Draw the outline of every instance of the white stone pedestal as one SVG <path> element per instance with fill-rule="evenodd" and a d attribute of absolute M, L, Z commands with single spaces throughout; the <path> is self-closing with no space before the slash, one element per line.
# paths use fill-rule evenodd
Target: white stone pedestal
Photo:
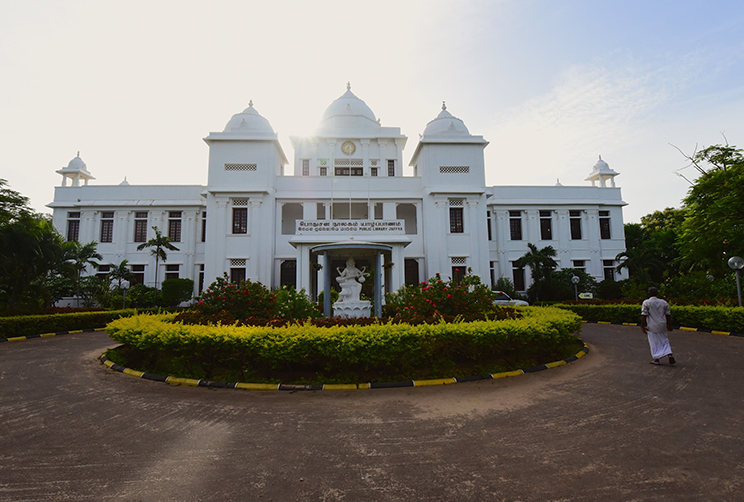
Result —
<path fill-rule="evenodd" d="M 355 302 L 337 302 L 333 304 L 333 316 L 341 318 L 352 318 L 371 317 L 371 301 L 357 301 Z"/>

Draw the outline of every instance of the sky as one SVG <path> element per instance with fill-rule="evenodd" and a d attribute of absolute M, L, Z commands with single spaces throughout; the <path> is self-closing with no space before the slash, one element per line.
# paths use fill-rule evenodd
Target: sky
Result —
<path fill-rule="evenodd" d="M 622 190 L 625 222 L 639 222 L 642 216 L 667 207 L 679 207 L 690 186 L 695 174 L 682 155 L 713 144 L 744 145 L 744 2 L 707 0 L 521 0 L 463 1 L 427 0 L 326 1 L 56 0 L 0 0 L 0 177 L 25 196 L 36 211 L 46 212 L 62 177 L 55 173 L 79 153 L 99 185 L 119 184 L 126 177 L 131 184 L 207 184 L 208 146 L 201 140 L 213 131 L 222 131 L 232 115 L 243 111 L 252 99 L 256 110 L 269 120 L 289 158 L 293 158 L 289 137 L 313 134 L 326 107 L 345 92 L 347 81 L 386 127 L 400 127 L 408 139 L 403 161 L 407 164 L 428 121 L 437 116 L 445 100 L 448 111 L 465 122 L 471 133 L 490 141 L 485 151 L 487 185 L 583 185 L 600 155 L 618 174 L 615 182 Z"/>

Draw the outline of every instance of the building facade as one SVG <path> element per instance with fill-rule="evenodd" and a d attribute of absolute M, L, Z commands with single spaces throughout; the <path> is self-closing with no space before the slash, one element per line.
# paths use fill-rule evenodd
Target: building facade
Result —
<path fill-rule="evenodd" d="M 293 285 L 315 295 L 324 288 L 324 266 L 336 270 L 345 260 L 343 253 L 333 256 L 316 252 L 320 247 L 340 243 L 375 243 L 385 246 L 381 279 L 385 291 L 396 291 L 402 284 L 420 281 L 439 273 L 444 277 L 461 277 L 469 268 L 488 284 L 506 276 L 522 291 L 530 285 L 529 270 L 516 269 L 512 263 L 527 252 L 527 243 L 555 247 L 560 268 L 580 268 L 599 280 L 621 278 L 615 270 L 615 255 L 625 250 L 621 192 L 614 182 L 615 172 L 600 158 L 587 179 L 591 186 L 485 186 L 484 150 L 488 144 L 484 137 L 471 134 L 463 122 L 444 107 L 426 126 L 411 157 L 412 176 L 403 176 L 403 151 L 409 139 L 396 127 L 383 127 L 370 108 L 348 89 L 326 109 L 316 133 L 310 137 L 290 137 L 294 151 L 291 162 L 286 156 L 271 125 L 251 105 L 231 118 L 222 132 L 211 132 L 204 140 L 209 148 L 208 185 L 132 185 L 102 186 L 87 183 L 94 179 L 79 155 L 57 173 L 63 176 L 52 203 L 54 226 L 69 240 L 96 241 L 103 259 L 101 273 L 110 265 L 127 259 L 138 282 L 153 285 L 167 278 L 192 278 L 197 293 L 225 272 L 234 282 L 246 278 L 271 286 Z M 154 236 L 153 226 L 168 236 L 180 250 L 168 252 L 168 260 L 157 267 L 148 249 L 137 251 L 139 245 Z M 372 256 L 356 256 L 358 264 L 372 270 Z"/>

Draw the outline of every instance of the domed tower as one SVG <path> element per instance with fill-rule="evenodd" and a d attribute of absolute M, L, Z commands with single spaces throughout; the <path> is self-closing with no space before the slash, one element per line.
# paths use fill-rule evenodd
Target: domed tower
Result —
<path fill-rule="evenodd" d="M 71 181 L 70 186 L 80 186 L 81 179 L 87 187 L 89 179 L 90 181 L 95 179 L 87 169 L 85 162 L 80 157 L 80 153 L 78 152 L 76 157 L 71 160 L 66 167 L 65 167 L 55 172 L 62 175 L 62 182 L 61 186 L 63 187 L 67 186 L 68 179 Z"/>
<path fill-rule="evenodd" d="M 472 135 L 462 120 L 452 115 L 443 102 L 441 112 L 428 123 L 413 154 L 410 164 L 414 169 L 414 175 L 421 177 L 423 188 L 423 202 L 425 214 L 429 215 L 425 223 L 425 246 L 427 250 L 427 277 L 439 272 L 446 276 L 457 277 L 463 275 L 469 268 L 485 282 L 489 281 L 488 245 L 487 238 L 484 149 L 489 143 L 480 136 Z"/>
<path fill-rule="evenodd" d="M 585 181 L 591 181 L 593 186 L 597 186 L 598 181 L 600 187 L 608 187 L 607 182 L 609 181 L 611 187 L 615 187 L 614 177 L 620 174 L 611 169 L 607 163 L 601 159 L 599 155 L 599 160 L 593 167 L 592 171 Z"/>
<path fill-rule="evenodd" d="M 311 137 L 290 137 L 295 151 L 294 176 L 360 176 L 385 177 L 402 176 L 402 152 L 407 140 L 398 127 L 383 127 L 369 106 L 352 92 L 350 83 L 347 83 L 347 91 L 328 106 L 322 116 L 319 126 Z"/>

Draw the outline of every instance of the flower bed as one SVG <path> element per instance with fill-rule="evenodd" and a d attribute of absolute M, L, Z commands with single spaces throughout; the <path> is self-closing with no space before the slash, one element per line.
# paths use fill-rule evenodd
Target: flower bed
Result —
<path fill-rule="evenodd" d="M 553 308 L 524 308 L 520 319 L 411 325 L 406 323 L 320 327 L 306 323 L 280 327 L 186 325 L 172 322 L 174 315 L 138 316 L 114 321 L 107 326 L 108 334 L 124 346 L 109 351 L 106 356 L 116 363 L 149 372 L 189 378 L 250 382 L 319 383 L 376 382 L 428 378 L 458 377 L 497 372 L 549 362 L 575 354 L 583 345 L 573 334 L 581 330 L 581 319 L 571 312 Z"/>

